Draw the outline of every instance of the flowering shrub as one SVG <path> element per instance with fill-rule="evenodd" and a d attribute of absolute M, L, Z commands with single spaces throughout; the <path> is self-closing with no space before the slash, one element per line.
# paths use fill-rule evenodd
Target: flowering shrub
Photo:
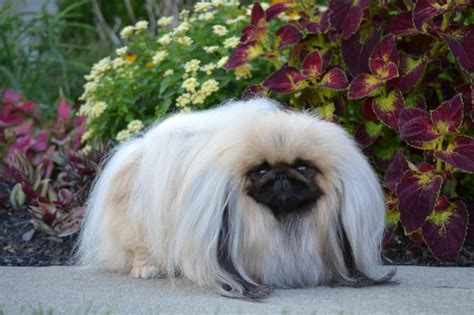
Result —
<path fill-rule="evenodd" d="M 474 134 L 472 117 L 474 65 L 474 11 L 468 0 L 368 1 L 330 0 L 328 8 L 315 6 L 313 1 L 275 1 L 266 11 L 258 2 L 253 6 L 251 22 L 243 28 L 239 45 L 235 48 L 226 64 L 227 70 L 264 63 L 273 68 L 266 78 L 249 89 L 249 93 L 279 98 L 297 108 L 312 108 L 324 118 L 338 122 L 351 131 L 383 175 L 388 209 L 387 216 L 388 224 L 385 241 L 389 241 L 399 224 L 412 241 L 426 244 L 437 259 L 443 261 L 456 259 L 465 241 L 469 219 L 468 207 L 473 218 L 474 188 Z M 275 17 L 285 13 L 291 18 L 287 23 Z"/>
<path fill-rule="evenodd" d="M 217 105 L 230 97 L 239 96 L 250 83 L 260 82 L 264 77 L 255 73 L 250 65 L 237 67 L 235 72 L 226 72 L 223 68 L 231 51 L 239 44 L 239 34 L 248 20 L 246 6 L 236 5 L 236 1 L 215 0 L 210 3 L 200 2 L 195 4 L 193 13 L 186 10 L 182 11 L 177 22 L 173 17 L 163 17 L 157 21 L 158 30 L 156 35 L 150 35 L 147 21 L 141 21 L 132 26 L 125 27 L 121 32 L 120 36 L 128 41 L 128 46 L 117 49 L 115 58 L 107 57 L 95 64 L 90 74 L 86 76 L 87 82 L 81 99 L 85 102 L 80 109 L 80 114 L 87 117 L 86 130 L 82 141 L 95 138 L 112 139 L 122 142 L 133 134 L 168 112 L 208 108 Z M 269 69 L 265 62 L 257 62 L 253 65 L 262 73 L 268 73 Z"/>
<path fill-rule="evenodd" d="M 0 115 L 0 136 L 2 140 L 3 165 L 1 175 L 3 180 L 12 181 L 14 185 L 10 195 L 10 202 L 13 207 L 18 209 L 25 206 L 32 215 L 32 222 L 36 228 L 50 235 L 65 236 L 75 233 L 79 229 L 80 223 L 84 210 L 83 205 L 90 186 L 95 174 L 101 151 L 81 144 L 80 139 L 84 131 L 82 117 L 72 115 L 70 107 L 63 98 L 59 101 L 57 116 L 52 120 L 46 120 L 40 116 L 40 106 L 32 102 L 23 100 L 20 94 L 7 89 L 3 94 L 3 99 Z"/>

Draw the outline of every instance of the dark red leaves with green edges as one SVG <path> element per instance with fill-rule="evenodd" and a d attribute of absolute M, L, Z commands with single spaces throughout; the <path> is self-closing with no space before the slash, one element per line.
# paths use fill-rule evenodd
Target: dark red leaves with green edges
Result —
<path fill-rule="evenodd" d="M 448 9 L 450 4 L 451 4 L 452 0 L 417 0 L 412 13 L 413 17 L 414 24 L 419 31 L 421 32 L 425 31 L 424 27 L 424 23 L 439 15 L 443 13 Z"/>
<path fill-rule="evenodd" d="M 456 136 L 449 144 L 446 150 L 441 151 L 437 151 L 434 153 L 435 157 L 442 160 L 456 168 L 462 171 L 469 173 L 474 173 L 474 138 L 466 136 Z"/>
<path fill-rule="evenodd" d="M 461 231 L 467 220 L 461 213 L 460 201 L 466 205 L 474 203 L 474 129 L 473 113 L 474 31 L 472 6 L 465 0 L 370 1 L 330 0 L 327 11 L 303 1 L 288 0 L 272 5 L 265 11 L 257 6 L 252 12 L 252 23 L 244 27 L 241 45 L 235 49 L 228 62 L 232 66 L 250 64 L 256 69 L 269 69 L 258 78 L 254 76 L 250 92 L 277 98 L 293 108 L 313 110 L 324 119 L 335 121 L 351 132 L 384 179 L 387 208 L 387 226 L 384 242 L 388 242 L 400 225 L 411 242 L 428 247 L 439 261 L 454 260 L 464 241 L 463 233 L 455 234 L 456 225 Z M 440 194 L 446 197 L 449 213 L 460 213 L 452 216 L 439 205 Z M 438 226 L 441 221 L 447 233 L 440 235 Z M 474 231 L 468 231 L 468 235 L 474 235 Z"/>
<path fill-rule="evenodd" d="M 274 73 L 268 78 L 263 82 L 263 86 L 275 92 L 280 93 L 287 93 L 299 90 L 299 85 L 305 78 L 298 70 L 293 67 L 284 67 Z"/>
<path fill-rule="evenodd" d="M 448 201 L 447 196 L 441 196 L 437 204 L 433 213 L 429 216 L 427 221 L 423 226 L 422 231 L 423 237 L 426 243 L 435 256 L 441 261 L 455 260 L 462 248 L 466 235 L 468 217 L 468 213 L 465 204 L 459 200 L 452 202 Z"/>
<path fill-rule="evenodd" d="M 452 53 L 459 63 L 466 71 L 470 72 L 474 72 L 474 24 L 464 28 L 459 31 L 459 34 L 443 34 L 443 39 L 447 42 Z"/>
<path fill-rule="evenodd" d="M 458 94 L 450 100 L 443 103 L 435 110 L 431 112 L 431 119 L 434 125 L 440 133 L 453 133 L 457 131 L 461 124 L 463 119 L 463 103 L 460 95 Z"/>
<path fill-rule="evenodd" d="M 432 213 L 440 191 L 443 181 L 442 176 L 436 174 L 434 170 L 425 164 L 417 170 L 410 170 L 405 173 L 399 182 L 396 189 L 396 194 L 399 201 L 400 220 L 406 233 L 411 233 L 417 230 L 423 226 L 428 216 Z"/>
<path fill-rule="evenodd" d="M 303 34 L 296 25 L 292 24 L 286 24 L 278 29 L 276 33 L 277 37 L 279 37 L 279 41 L 280 43 L 278 46 L 279 49 L 282 49 L 290 45 L 292 45 L 298 42 L 302 39 L 303 35 Z"/>
<path fill-rule="evenodd" d="M 398 128 L 398 119 L 400 111 L 404 108 L 404 100 L 402 94 L 398 91 L 393 90 L 386 96 L 379 96 L 373 100 L 373 110 L 379 120 L 392 129 L 397 130 Z"/>
<path fill-rule="evenodd" d="M 357 31 L 362 21 L 363 15 L 365 10 L 371 1 L 369 0 L 330 0 L 329 3 L 330 19 L 331 23 L 335 30 L 337 34 L 341 36 L 343 39 L 347 39 Z"/>

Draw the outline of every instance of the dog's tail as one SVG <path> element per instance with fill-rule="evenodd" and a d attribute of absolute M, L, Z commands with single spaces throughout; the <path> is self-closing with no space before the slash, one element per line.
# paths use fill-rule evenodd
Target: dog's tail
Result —
<path fill-rule="evenodd" d="M 141 157 L 142 145 L 142 139 L 135 139 L 118 146 L 108 154 L 107 158 L 102 162 L 101 171 L 94 184 L 88 201 L 86 214 L 83 221 L 76 253 L 77 262 L 81 265 L 94 268 L 125 271 L 130 268 L 132 258 L 121 241 L 131 235 L 125 235 L 132 232 L 128 222 L 128 198 Z"/>

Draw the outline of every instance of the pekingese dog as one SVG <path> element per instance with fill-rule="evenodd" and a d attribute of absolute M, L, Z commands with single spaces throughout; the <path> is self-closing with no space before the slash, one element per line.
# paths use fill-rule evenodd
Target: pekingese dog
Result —
<path fill-rule="evenodd" d="M 380 250 L 385 218 L 383 194 L 376 175 L 352 138 L 338 125 L 324 121 L 309 113 L 298 113 L 284 110 L 275 102 L 265 99 L 254 99 L 249 101 L 233 102 L 209 111 L 177 114 L 152 127 L 141 136 L 120 145 L 112 152 L 94 186 L 81 232 L 78 255 L 82 264 L 94 267 L 130 272 L 134 278 L 144 278 L 183 275 L 200 285 L 212 286 L 224 296 L 258 299 L 268 296 L 274 287 L 287 288 L 314 286 L 321 284 L 359 286 L 389 282 L 394 273 L 384 274 L 381 267 Z"/>

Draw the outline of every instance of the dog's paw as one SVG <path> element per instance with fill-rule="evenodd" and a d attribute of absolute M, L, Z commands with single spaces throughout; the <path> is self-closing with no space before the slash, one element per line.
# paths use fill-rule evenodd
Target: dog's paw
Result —
<path fill-rule="evenodd" d="M 160 276 L 160 274 L 159 270 L 156 266 L 148 265 L 147 266 L 135 267 L 131 270 L 131 275 L 133 278 L 140 279 L 149 279 L 151 278 Z"/>
<path fill-rule="evenodd" d="M 246 289 L 243 294 L 245 298 L 251 299 L 254 300 L 258 300 L 266 298 L 273 292 L 273 287 L 270 285 L 264 284 L 256 286 L 252 286 Z"/>

